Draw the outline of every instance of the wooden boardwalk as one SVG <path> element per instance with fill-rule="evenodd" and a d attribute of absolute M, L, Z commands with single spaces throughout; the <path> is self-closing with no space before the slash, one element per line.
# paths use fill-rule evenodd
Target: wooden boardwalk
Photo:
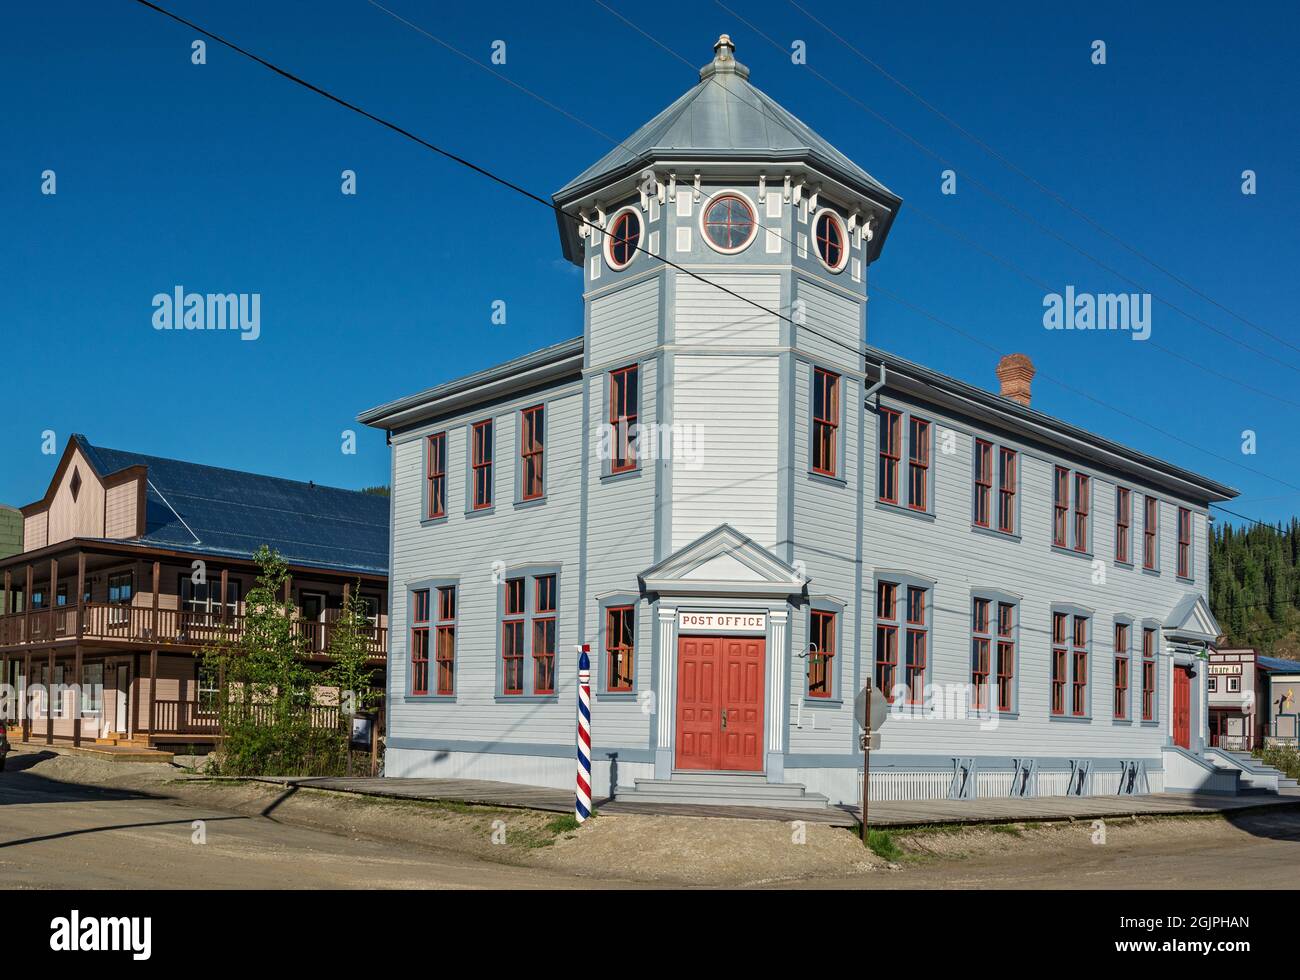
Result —
<path fill-rule="evenodd" d="M 971 800 L 873 801 L 869 812 L 870 827 L 907 827 L 941 825 L 968 825 L 1101 819 L 1219 813 L 1278 807 L 1300 807 L 1300 789 L 1278 793 L 1249 794 L 1235 797 L 1212 794 L 1154 794 L 1132 797 L 1109 796 L 1017 798 L 983 798 Z M 322 790 L 418 801 L 450 801 L 478 805 L 569 813 L 573 808 L 573 793 L 565 790 L 484 780 L 345 777 L 264 777 L 259 781 Z M 646 803 L 597 800 L 599 813 L 801 821 L 847 827 L 858 827 L 860 814 L 856 807 L 834 806 L 822 809 Z"/>

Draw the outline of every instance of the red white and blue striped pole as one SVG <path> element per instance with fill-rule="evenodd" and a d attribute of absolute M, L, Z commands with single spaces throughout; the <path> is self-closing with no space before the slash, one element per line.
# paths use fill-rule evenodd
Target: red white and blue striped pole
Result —
<path fill-rule="evenodd" d="M 577 765 L 575 815 L 578 824 L 584 822 L 591 814 L 591 751 L 590 672 L 589 645 L 582 644 L 577 647 L 579 653 L 578 696 Z"/>

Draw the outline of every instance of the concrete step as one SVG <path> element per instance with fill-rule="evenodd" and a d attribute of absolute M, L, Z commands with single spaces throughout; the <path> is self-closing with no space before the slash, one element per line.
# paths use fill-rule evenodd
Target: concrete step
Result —
<path fill-rule="evenodd" d="M 684 773 L 674 775 L 670 780 L 638 779 L 632 789 L 620 789 L 616 798 L 621 802 L 681 804 L 808 809 L 825 809 L 829 800 L 822 794 L 808 793 L 802 784 L 788 783 L 770 783 L 762 776 Z"/>

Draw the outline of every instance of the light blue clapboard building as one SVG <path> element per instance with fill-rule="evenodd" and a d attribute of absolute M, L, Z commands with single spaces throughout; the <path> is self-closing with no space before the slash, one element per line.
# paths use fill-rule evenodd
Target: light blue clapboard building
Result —
<path fill-rule="evenodd" d="M 872 761 L 872 799 L 1148 792 L 1179 788 L 1233 791 L 1239 774 L 1207 750 L 1205 654 L 1221 632 L 1207 605 L 1209 504 L 1233 497 L 1232 489 L 1030 408 L 1031 362 L 1015 354 L 997 364 L 997 394 L 865 345 L 868 279 L 902 201 L 755 86 L 724 35 L 697 85 L 556 194 L 562 252 L 585 273 L 582 336 L 364 412 L 359 420 L 388 431 L 392 447 L 391 650 L 386 773 L 393 776 L 454 776 L 573 786 L 578 644 L 591 648 L 595 790 L 651 800 L 718 800 L 807 806 L 859 800 L 862 764 L 854 695 L 871 681 L 890 701 Z"/>

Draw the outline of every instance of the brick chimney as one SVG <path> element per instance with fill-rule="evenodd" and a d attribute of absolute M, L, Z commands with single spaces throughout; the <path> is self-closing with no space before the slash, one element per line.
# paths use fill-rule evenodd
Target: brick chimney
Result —
<path fill-rule="evenodd" d="M 1026 406 L 1030 406 L 1031 396 L 1031 382 L 1036 372 L 1031 359 L 1025 355 L 1018 352 L 1004 356 L 998 363 L 996 373 L 1001 385 L 1001 396 L 1018 402 Z"/>

